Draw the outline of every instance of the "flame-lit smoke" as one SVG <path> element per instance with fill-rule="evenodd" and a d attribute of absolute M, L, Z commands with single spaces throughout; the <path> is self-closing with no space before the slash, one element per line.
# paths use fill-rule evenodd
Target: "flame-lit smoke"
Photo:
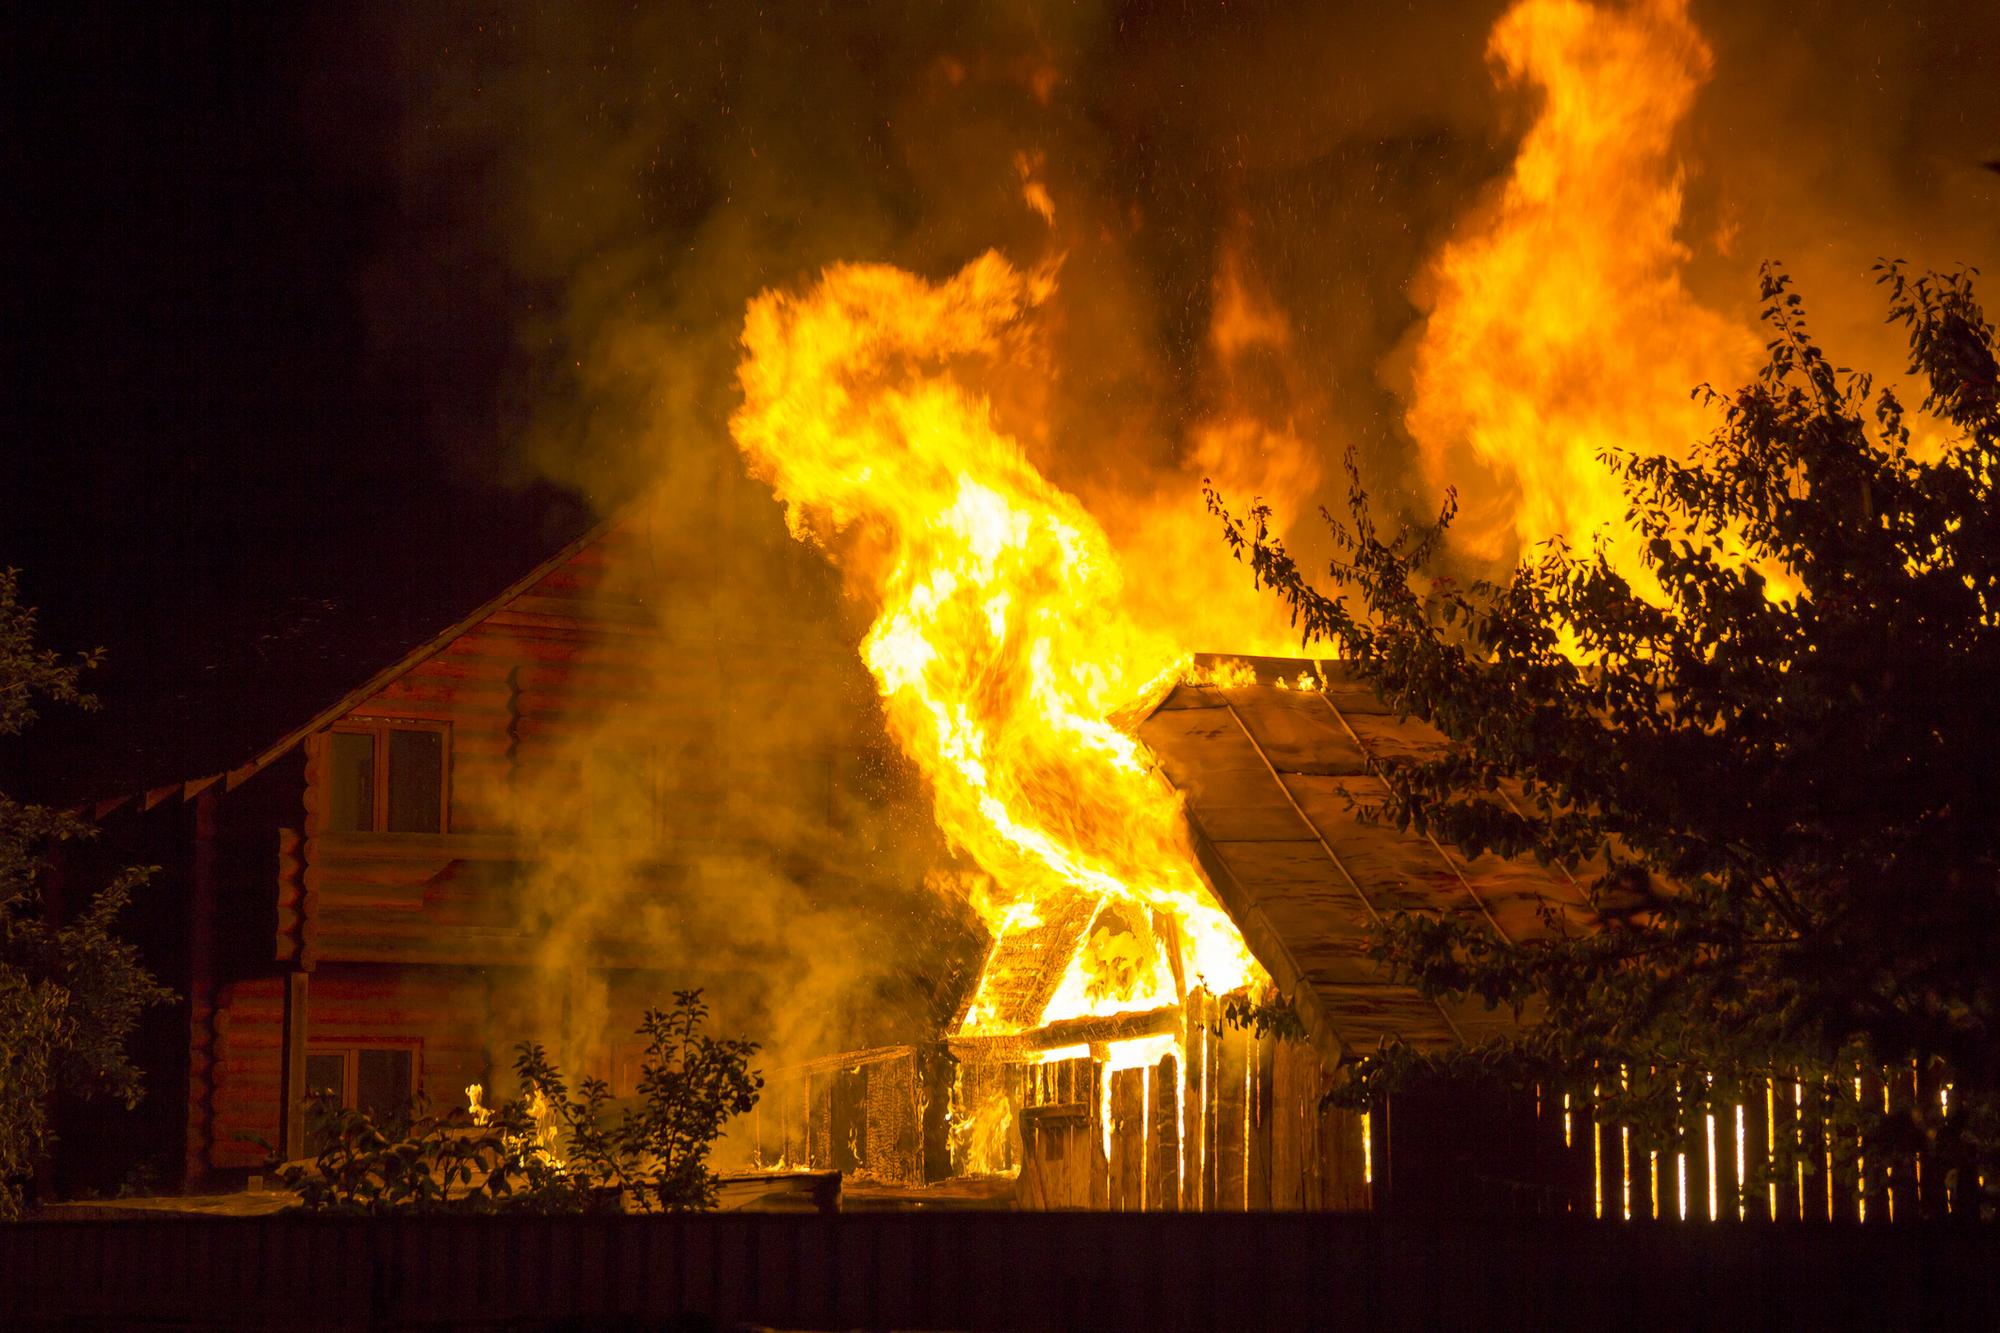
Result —
<path fill-rule="evenodd" d="M 1160 908 L 1181 924 L 1191 969 L 1217 992 L 1242 984 L 1252 966 L 1234 927 L 1212 901 L 1196 868 L 1180 804 L 1121 721 L 1164 689 L 1187 663 L 1189 649 L 1164 627 L 1136 622 L 1125 600 L 1125 574 L 1105 532 L 1076 499 L 1044 480 L 966 378 L 982 363 L 1017 355 L 1033 335 L 1032 312 L 1051 290 L 1048 275 L 1021 272 L 990 252 L 939 285 L 884 265 L 836 265 L 802 294 L 767 293 L 752 304 L 744 331 L 743 402 L 732 429 L 752 468 L 784 500 L 793 532 L 826 546 L 877 612 L 861 651 L 879 686 L 890 731 L 931 782 L 938 826 L 994 878 L 995 896 L 983 904 L 991 928 L 1020 924 L 1044 903 L 1084 895 Z"/>
<path fill-rule="evenodd" d="M 1536 88 L 1543 102 L 1499 194 L 1429 264 L 1430 311 L 1417 352 L 1407 421 L 1435 486 L 1456 485 L 1464 505 L 1454 537 L 1479 557 L 1504 560 L 1526 546 L 1560 535 L 1582 544 L 1606 524 L 1622 539 L 1624 496 L 1599 455 L 1613 449 L 1680 454 L 1715 424 L 1689 391 L 1699 383 L 1736 383 L 1753 363 L 1759 343 L 1747 328 L 1700 305 L 1682 279 L 1689 251 L 1679 238 L 1684 176 L 1673 155 L 1675 137 L 1711 67 L 1710 50 L 1686 15 L 1684 0 L 1653 0 L 1618 8 L 1565 0 L 1524 0 L 1498 21 L 1487 50 L 1506 80 Z M 1613 541 L 1612 559 L 1629 574 L 1638 568 L 1634 549 Z"/>
<path fill-rule="evenodd" d="M 1455 483 L 1467 505 L 1459 531 L 1499 557 L 1560 530 L 1580 539 L 1610 511 L 1599 446 L 1678 449 L 1705 430 L 1687 390 L 1741 376 L 1753 320 L 1713 315 L 1767 255 L 1792 262 L 1822 319 L 1835 283 L 1856 287 L 1876 254 L 1992 263 L 1996 90 L 1981 61 L 2000 10 L 1963 2 L 1931 24 L 1857 0 L 1802 28 L 1783 6 L 1708 8 L 1706 44 L 1679 4 L 1523 3 L 1486 39 L 1493 6 L 1093 6 L 1031 2 L 989 7 L 826 6 L 789 15 L 781 41 L 753 6 L 562 5 L 495 23 L 480 9 L 401 6 L 337 27 L 374 52 L 326 71 L 376 106 L 384 67 L 415 80 L 395 154 L 413 227 L 381 251 L 364 290 L 373 342 L 429 409 L 442 447 L 509 438 L 508 458 L 614 508 L 636 494 L 662 495 L 655 583 L 637 590 L 659 644 L 642 668 L 669 698 L 560 739 L 527 736 L 495 782 L 496 819 L 547 851 L 522 897 L 542 940 L 537 982 L 494 1019 L 495 1046 L 553 1027 L 586 1044 L 624 1029 L 643 1000 L 599 974 L 601 937 L 622 937 L 679 981 L 784 992 L 784 1007 L 738 1027 L 799 1057 L 866 1041 L 820 1021 L 841 999 L 927 967 L 908 933 L 891 940 L 821 884 L 868 852 L 899 863 L 869 887 L 935 870 L 928 819 L 880 820 L 866 839 L 795 826 L 784 766 L 803 744 L 847 754 L 871 739 L 873 712 L 791 664 L 850 656 L 856 634 L 825 597 L 801 594 L 796 556 L 726 431 L 745 302 L 845 259 L 943 274 L 985 248 L 1064 255 L 1059 291 L 993 261 L 935 289 L 890 269 L 842 267 L 802 298 L 762 297 L 769 448 L 812 444 L 813 371 L 832 375 L 838 428 L 880 427 L 879 477 L 933 493 L 873 495 L 838 475 L 787 500 L 831 541 L 867 602 L 899 740 L 923 756 L 951 836 L 1020 878 L 978 877 L 988 922 L 1033 917 L 1036 891 L 1077 874 L 1151 905 L 1194 882 L 1174 820 L 1139 790 L 1115 715 L 1184 650 L 1291 650 L 1277 607 L 1223 557 L 1200 511 L 1199 478 L 1309 518 L 1327 466 L 1352 442 L 1380 496 Z M 1065 564 L 1005 590 L 924 581 L 915 562 L 945 549 L 917 500 L 1000 519 L 992 564 L 1026 575 L 1067 524 L 1096 579 L 1065 612 L 1050 609 Z M 728 796 L 722 813 L 672 798 L 663 822 L 621 778 L 620 746 L 661 746 L 660 773 Z M 911 436 L 922 404 L 980 445 L 965 456 L 996 475 L 925 467 Z M 1518 155 L 1478 77 L 1481 42 L 1509 82 L 1542 103 Z M 850 361 L 791 345 L 808 318 L 854 324 Z M 575 842 L 600 792 L 627 791 L 608 822 L 653 833 Z M 1398 344 L 1413 352 L 1414 391 L 1398 402 L 1376 372 Z M 1127 880 L 1118 866 L 1158 856 L 1177 870 Z M 1673 152 L 1683 137 L 1706 174 L 1682 179 Z M 1682 245 L 1711 235 L 1717 243 L 1691 267 Z M 1133 826 L 1101 846 L 1107 810 Z M 690 714 L 728 718 L 706 736 Z"/>

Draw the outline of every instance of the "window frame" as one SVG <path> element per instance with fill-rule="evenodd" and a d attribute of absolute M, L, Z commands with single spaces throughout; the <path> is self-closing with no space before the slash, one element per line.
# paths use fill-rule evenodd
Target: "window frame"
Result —
<path fill-rule="evenodd" d="M 342 1087 L 333 1090 L 341 1107 L 353 1109 L 358 1095 L 359 1057 L 363 1051 L 385 1051 L 406 1052 L 410 1054 L 410 1085 L 406 1094 L 406 1105 L 413 1103 L 423 1079 L 423 1043 L 421 1039 L 389 1039 L 359 1042 L 327 1041 L 307 1041 L 306 1057 L 339 1055 L 342 1060 Z M 308 1098 L 316 1091 L 308 1081 L 305 1092 Z"/>
<path fill-rule="evenodd" d="M 403 836 L 434 836 L 451 832 L 452 723 L 444 720 L 382 717 L 358 715 L 344 719 L 325 730 L 319 743 L 319 820 L 323 831 L 339 834 L 361 834 Z M 389 755 L 389 734 L 398 731 L 430 732 L 439 736 L 439 825 L 434 831 L 393 831 L 388 829 L 390 768 Z M 331 828 L 333 778 L 331 737 L 336 734 L 367 735 L 373 740 L 373 776 L 369 829 L 337 830 Z"/>

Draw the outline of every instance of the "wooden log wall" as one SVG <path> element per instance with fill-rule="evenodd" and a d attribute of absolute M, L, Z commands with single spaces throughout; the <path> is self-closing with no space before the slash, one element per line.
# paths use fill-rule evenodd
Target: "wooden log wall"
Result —
<path fill-rule="evenodd" d="M 461 1104 L 465 1085 L 478 1081 L 493 1086 L 484 1022 L 492 1007 L 487 979 L 465 974 L 329 965 L 312 975 L 309 993 L 307 1052 L 356 1048 L 409 1048 L 418 1089 L 436 1105 Z M 283 1104 L 284 977 L 273 976 L 235 982 L 222 989 L 217 1006 L 210 1164 L 215 1169 L 253 1169 L 264 1163 L 268 1146 L 278 1145 Z"/>
<path fill-rule="evenodd" d="M 860 669 L 848 653 L 818 653 L 794 644 L 781 672 L 744 672 L 714 627 L 662 595 L 662 571 L 685 559 L 673 532 L 641 522 L 607 531 L 433 650 L 413 654 L 405 670 L 331 723 L 429 723 L 446 727 L 445 828 L 437 833 L 335 832 L 324 827 L 326 731 L 307 737 L 282 809 L 260 824 L 266 867 L 256 884 L 265 905 L 250 961 L 194 988 L 188 1142 L 189 1178 L 210 1167 L 254 1167 L 262 1152 L 231 1137 L 251 1132 L 276 1141 L 283 1097 L 275 967 L 309 972 L 311 1042 L 417 1043 L 450 1094 L 490 1070 L 458 1028 L 465 1010 L 457 981 L 423 982 L 420 977 L 532 968 L 540 959 L 544 932 L 521 913 L 520 887 L 547 850 L 549 809 L 523 820 L 524 801 L 590 803 L 578 776 L 585 756 L 629 739 L 639 760 L 630 783 L 649 785 L 658 827 L 633 831 L 580 824 L 557 835 L 594 846 L 625 840 L 612 857 L 633 892 L 664 900 L 676 891 L 682 872 L 655 849 L 683 845 L 704 856 L 719 843 L 782 849 L 788 836 L 824 840 L 836 813 L 832 787 L 859 771 L 837 770 L 828 755 L 860 756 L 868 742 L 844 731 L 867 726 L 845 692 Z M 373 1023 L 331 977 L 358 964 L 408 973 L 395 1016 Z M 902 1173 L 913 1153 L 880 1105 L 868 1115 L 868 1155 Z M 779 716 L 794 709 L 800 724 L 782 735 L 767 726 L 761 751 L 730 731 L 731 716 Z M 655 958 L 641 941 L 599 940 L 600 966 L 645 969 Z M 545 1034 L 534 1025 L 503 1028 L 503 1041 Z M 746 645 L 737 657 L 765 654 L 769 645 Z"/>

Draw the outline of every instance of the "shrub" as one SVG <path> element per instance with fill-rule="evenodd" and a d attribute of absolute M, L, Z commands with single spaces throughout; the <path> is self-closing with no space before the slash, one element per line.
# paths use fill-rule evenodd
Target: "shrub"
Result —
<path fill-rule="evenodd" d="M 610 1090 L 604 1079 L 585 1078 L 574 1091 L 538 1043 L 520 1043 L 515 1064 L 521 1096 L 490 1112 L 476 1106 L 434 1113 L 422 1102 L 408 1112 L 381 1116 L 316 1100 L 312 1115 L 325 1145 L 310 1164 L 272 1163 L 278 1183 L 299 1193 L 303 1210 L 360 1213 L 526 1211 L 552 1213 L 691 1210 L 715 1206 L 717 1178 L 707 1165 L 712 1147 L 730 1119 L 753 1108 L 764 1080 L 747 1065 L 759 1046 L 747 1040 L 715 1038 L 701 1032 L 709 1013 L 698 989 L 676 992 L 669 1010 L 648 1009 L 637 1031 L 647 1039 L 636 1105 L 610 1118 Z"/>

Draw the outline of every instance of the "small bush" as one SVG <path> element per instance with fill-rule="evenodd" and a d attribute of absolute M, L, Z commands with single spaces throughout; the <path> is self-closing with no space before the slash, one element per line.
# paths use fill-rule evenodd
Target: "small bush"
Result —
<path fill-rule="evenodd" d="M 275 1180 L 300 1194 L 303 1210 L 352 1213 L 526 1211 L 550 1213 L 690 1210 L 715 1206 L 717 1179 L 708 1166 L 709 1153 L 728 1120 L 753 1108 L 764 1080 L 747 1066 L 758 1044 L 703 1034 L 708 1011 L 698 990 L 676 992 L 671 1009 L 648 1009 L 637 1031 L 647 1039 L 636 1105 L 610 1119 L 610 1089 L 603 1079 L 585 1078 L 574 1092 L 538 1043 L 520 1043 L 515 1064 L 521 1096 L 490 1112 L 474 1107 L 434 1113 L 422 1102 L 409 1113 L 380 1117 L 320 1100 L 312 1107 L 316 1130 L 325 1144 L 311 1164 L 272 1163 Z"/>

